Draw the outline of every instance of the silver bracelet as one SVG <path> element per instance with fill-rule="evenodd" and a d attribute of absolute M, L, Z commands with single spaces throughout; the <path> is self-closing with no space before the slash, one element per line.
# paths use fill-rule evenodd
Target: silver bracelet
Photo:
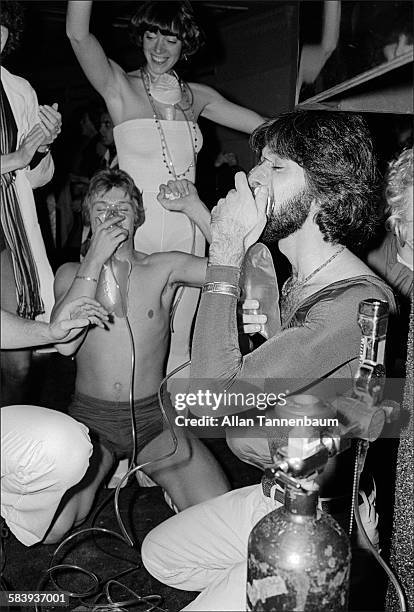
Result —
<path fill-rule="evenodd" d="M 202 289 L 202 293 L 212 293 L 232 296 L 238 299 L 240 296 L 240 288 L 237 286 L 229 283 L 223 282 L 208 282 L 203 285 Z"/>
<path fill-rule="evenodd" d="M 76 279 L 78 279 L 92 282 L 97 283 L 97 279 L 92 277 L 80 275 L 76 275 L 75 278 Z"/>

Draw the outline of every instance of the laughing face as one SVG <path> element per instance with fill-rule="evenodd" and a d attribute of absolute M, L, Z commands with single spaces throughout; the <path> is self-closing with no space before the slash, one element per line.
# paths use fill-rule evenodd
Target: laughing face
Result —
<path fill-rule="evenodd" d="M 119 187 L 113 187 L 105 193 L 97 193 L 90 203 L 90 218 L 92 233 L 96 229 L 97 225 L 111 217 L 119 215 L 125 218 L 117 224 L 128 232 L 129 237 L 134 236 L 135 226 L 135 218 L 134 203 L 128 195 Z"/>
<path fill-rule="evenodd" d="M 147 62 L 147 69 L 151 76 L 156 77 L 166 73 L 171 70 L 180 59 L 182 44 L 178 37 L 173 35 L 166 35 L 157 30 L 156 32 L 146 31 L 143 37 L 143 52 Z"/>

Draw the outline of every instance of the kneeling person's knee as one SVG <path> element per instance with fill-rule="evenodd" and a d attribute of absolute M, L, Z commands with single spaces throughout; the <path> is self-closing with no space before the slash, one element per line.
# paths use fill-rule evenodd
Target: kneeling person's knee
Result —
<path fill-rule="evenodd" d="M 141 556 L 143 564 L 149 573 L 157 579 L 161 581 L 165 580 L 165 576 L 162 570 L 163 562 L 163 558 L 162 547 L 160 547 L 158 539 L 156 535 L 158 529 L 156 528 L 149 533 L 148 533 L 143 542 L 141 548 Z"/>
<path fill-rule="evenodd" d="M 62 487 L 67 489 L 80 481 L 84 475 L 89 465 L 89 459 L 92 453 L 92 445 L 88 433 L 87 427 L 67 415 L 53 411 L 49 411 L 53 413 L 49 415 L 47 429 L 44 434 L 42 441 L 43 451 L 49 463 L 53 465 L 53 469 L 56 479 L 62 482 Z"/>

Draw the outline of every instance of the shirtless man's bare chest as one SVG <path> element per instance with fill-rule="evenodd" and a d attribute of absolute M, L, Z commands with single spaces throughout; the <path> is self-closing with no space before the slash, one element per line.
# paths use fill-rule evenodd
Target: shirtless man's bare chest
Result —
<path fill-rule="evenodd" d="M 97 299 L 102 302 L 103 286 L 106 282 L 112 291 L 115 287 L 116 311 L 106 329 L 95 328 L 90 329 L 76 357 L 77 367 L 76 390 L 82 393 L 103 399 L 118 401 L 127 401 L 129 397 L 132 369 L 132 355 L 134 355 L 134 398 L 138 399 L 156 393 L 162 378 L 169 337 L 169 312 L 175 289 L 168 284 L 168 270 L 160 266 L 156 256 L 146 256 L 135 254 L 129 275 L 124 279 L 116 263 L 112 269 L 102 271 L 97 290 Z M 116 276 L 118 282 L 114 283 L 112 273 Z M 121 309 L 119 308 L 122 294 Z"/>

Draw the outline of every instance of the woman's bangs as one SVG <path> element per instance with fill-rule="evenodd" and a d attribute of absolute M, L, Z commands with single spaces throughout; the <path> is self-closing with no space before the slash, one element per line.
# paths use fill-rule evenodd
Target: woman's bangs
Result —
<path fill-rule="evenodd" d="M 157 14 L 157 12 L 147 14 L 145 20 L 142 21 L 139 28 L 142 33 L 148 31 L 154 33 L 160 32 L 163 36 L 175 36 L 181 40 L 183 34 L 180 21 L 177 18 L 175 14 L 169 15 L 165 10 L 163 14 Z"/>

